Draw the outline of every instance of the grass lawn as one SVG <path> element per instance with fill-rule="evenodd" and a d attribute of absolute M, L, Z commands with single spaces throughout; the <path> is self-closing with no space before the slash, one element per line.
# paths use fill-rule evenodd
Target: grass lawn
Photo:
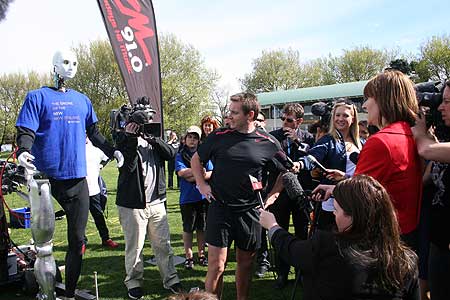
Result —
<path fill-rule="evenodd" d="M 89 219 L 86 232 L 89 241 L 83 262 L 82 274 L 77 287 L 94 291 L 94 270 L 98 275 L 99 294 L 101 299 L 128 299 L 123 280 L 125 275 L 124 266 L 124 240 L 115 203 L 117 171 L 115 163 L 111 163 L 102 170 L 102 174 L 108 187 L 107 222 L 112 239 L 120 244 L 119 248 L 112 250 L 106 249 L 101 246 L 101 241 L 91 215 Z M 171 242 L 175 255 L 184 256 L 181 216 L 178 203 L 179 190 L 167 190 L 169 223 L 171 231 Z M 291 298 L 293 283 L 282 291 L 273 289 L 273 282 L 274 278 L 272 273 L 267 273 L 265 278 L 261 279 L 254 278 L 251 288 L 250 299 L 273 299 L 286 300 Z M 163 289 L 159 272 L 156 266 L 146 264 L 145 271 L 144 291 L 146 295 L 143 299 L 165 299 L 170 293 Z M 177 266 L 177 270 L 185 290 L 195 287 L 203 288 L 207 268 L 196 266 L 194 270 L 187 271 L 182 264 Z M 56 221 L 54 240 L 54 255 L 58 265 L 63 265 L 66 246 L 66 219 Z M 236 294 L 234 274 L 236 265 L 234 254 L 234 250 L 231 250 L 228 264 L 224 279 L 224 292 L 223 299 L 236 299 Z M 10 236 L 17 245 L 28 244 L 31 237 L 31 229 L 12 229 Z M 15 299 L 33 299 L 23 295 L 19 289 L 4 288 L 0 290 L 0 300 Z M 27 203 L 15 195 L 7 195 L 5 199 L 11 208 L 25 207 Z M 144 250 L 144 260 L 149 259 L 152 255 L 151 244 L 147 241 Z M 55 212 L 61 208 L 55 201 Z"/>

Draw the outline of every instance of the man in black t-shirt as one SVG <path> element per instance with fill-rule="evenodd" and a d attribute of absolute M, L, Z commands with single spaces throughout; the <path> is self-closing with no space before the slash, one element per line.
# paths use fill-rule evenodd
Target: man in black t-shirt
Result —
<path fill-rule="evenodd" d="M 237 266 L 236 277 L 237 299 L 248 299 L 252 265 L 256 250 L 260 244 L 260 234 L 261 228 L 258 221 L 259 217 L 255 208 L 259 205 L 256 195 L 252 188 L 249 175 L 255 176 L 261 182 L 264 167 L 270 163 L 274 163 L 279 169 L 284 168 L 273 160 L 277 152 L 281 151 L 281 147 L 275 139 L 259 128 L 255 128 L 254 122 L 260 109 L 256 96 L 249 93 L 240 93 L 230 97 L 229 116 L 230 128 L 221 128 L 211 133 L 192 158 L 191 165 L 199 190 L 211 203 L 208 210 L 206 241 L 208 245 L 208 257 L 209 265 L 204 288 L 209 292 L 217 294 L 220 298 L 223 282 L 223 277 L 228 249 L 233 241 L 235 241 Z M 214 169 L 208 185 L 203 178 L 203 169 L 202 162 L 213 161 Z"/>

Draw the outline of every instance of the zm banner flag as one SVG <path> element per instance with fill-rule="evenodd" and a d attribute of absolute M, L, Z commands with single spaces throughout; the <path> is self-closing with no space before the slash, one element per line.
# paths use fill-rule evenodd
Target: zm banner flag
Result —
<path fill-rule="evenodd" d="M 112 47 L 124 81 L 126 89 L 130 99 L 130 103 L 134 104 L 138 98 L 145 96 L 150 98 L 153 108 L 156 112 L 153 118 L 153 122 L 162 124 L 162 102 L 160 68 L 157 35 L 153 6 L 151 0 L 97 0 L 99 5 Z"/>

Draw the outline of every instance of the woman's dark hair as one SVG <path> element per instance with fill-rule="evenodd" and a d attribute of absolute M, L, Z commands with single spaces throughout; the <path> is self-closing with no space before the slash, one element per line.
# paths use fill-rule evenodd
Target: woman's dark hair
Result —
<path fill-rule="evenodd" d="M 400 239 L 400 231 L 393 204 L 385 188 L 376 180 L 370 176 L 364 175 L 358 175 L 337 184 L 333 193 L 336 201 L 343 210 L 345 214 L 352 217 L 352 224 L 349 229 L 337 234 L 338 243 L 343 254 L 348 256 L 353 261 L 367 267 L 375 268 L 379 275 L 376 279 L 377 283 L 386 288 L 402 288 L 407 276 L 415 272 L 417 258 L 413 251 L 403 244 Z"/>

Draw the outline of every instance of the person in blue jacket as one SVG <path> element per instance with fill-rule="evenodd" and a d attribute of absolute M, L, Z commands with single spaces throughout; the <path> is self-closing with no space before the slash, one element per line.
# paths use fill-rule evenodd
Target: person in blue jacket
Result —
<path fill-rule="evenodd" d="M 182 148 L 178 153 L 175 160 L 175 169 L 180 179 L 180 209 L 182 217 L 183 227 L 183 239 L 186 259 L 185 264 L 185 269 L 192 269 L 194 266 L 194 258 L 192 249 L 193 245 L 193 232 L 196 231 L 198 248 L 198 261 L 200 265 L 207 266 L 208 262 L 205 253 L 205 238 L 206 224 L 207 202 L 196 187 L 195 179 L 192 173 L 190 162 L 193 154 L 197 151 L 201 135 L 201 129 L 197 126 L 191 126 L 186 130 L 185 143 Z M 210 179 L 213 167 L 209 160 L 205 167 L 204 179 Z"/>
<path fill-rule="evenodd" d="M 359 136 L 358 117 L 356 106 L 350 101 L 346 99 L 339 99 L 334 105 L 330 122 L 330 126 L 329 133 L 318 140 L 313 147 L 309 150 L 308 154 L 312 156 L 327 169 L 326 174 L 322 174 L 321 179 L 321 183 L 328 184 L 353 176 L 359 153 L 362 147 L 362 142 Z M 318 228 L 326 230 L 334 227 L 335 222 L 334 212 L 333 197 L 323 203 L 317 221 Z M 316 166 L 307 156 L 300 158 L 301 169 L 313 170 Z"/>

